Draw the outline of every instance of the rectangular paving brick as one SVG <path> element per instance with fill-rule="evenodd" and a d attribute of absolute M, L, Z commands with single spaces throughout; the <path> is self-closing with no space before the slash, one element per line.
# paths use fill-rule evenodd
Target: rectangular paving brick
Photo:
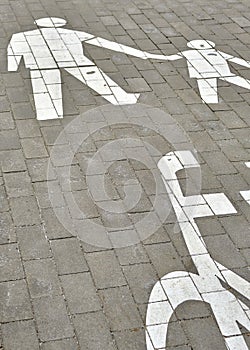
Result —
<path fill-rule="evenodd" d="M 21 280 L 17 281 L 5 282 L 0 283 L 0 322 L 7 322 L 21 320 L 29 319 L 33 317 L 27 286 L 25 280 Z"/>
<path fill-rule="evenodd" d="M 113 251 L 104 251 L 102 252 L 98 252 L 86 254 L 87 261 L 92 272 L 95 284 L 96 284 L 97 288 L 105 288 L 118 286 L 127 284 L 121 270 L 118 261 Z"/>
<path fill-rule="evenodd" d="M 34 196 L 30 196 L 26 197 L 23 197 L 13 198 L 10 200 L 10 204 L 14 222 L 16 226 L 20 226 L 31 225 L 39 224 L 41 221 L 37 204 L 36 200 Z"/>
<path fill-rule="evenodd" d="M 30 321 L 23 321 L 7 323 L 2 325 L 3 342 L 5 350 L 39 350 L 39 343 L 36 332 L 34 321 L 28 320 Z"/>
<path fill-rule="evenodd" d="M 76 340 L 72 338 L 68 339 L 66 339 L 54 341 L 46 342 L 41 344 L 41 350 L 78 350 L 78 346 Z"/>
<path fill-rule="evenodd" d="M 16 234 L 12 218 L 9 212 L 2 212 L 4 213 L 0 213 L 0 244 L 4 244 L 7 243 L 16 242 Z"/>
<path fill-rule="evenodd" d="M 4 245 L 0 245 L 1 267 L 0 282 L 5 281 L 15 280 L 24 278 L 24 274 L 20 256 L 17 244 L 8 244 Z"/>
<path fill-rule="evenodd" d="M 69 275 L 61 276 L 62 285 L 71 314 L 85 313 L 95 311 L 101 310 L 101 305 L 95 288 L 91 277 L 90 273 L 78 273 Z"/>
<path fill-rule="evenodd" d="M 25 163 L 23 154 L 21 150 L 14 150 L 12 151 L 4 151 L 0 152 L 0 160 L 3 172 L 26 171 L 26 165 Z"/>
<path fill-rule="evenodd" d="M 158 280 L 158 277 L 151 264 L 139 264 L 135 265 L 122 267 L 129 286 L 131 290 L 136 303 L 147 303 L 152 289 L 154 285 Z"/>
<path fill-rule="evenodd" d="M 73 320 L 80 346 L 83 349 L 88 349 L 104 350 L 102 349 L 109 350 L 115 350 L 116 348 L 111 337 L 110 330 L 104 315 L 102 311 L 97 312 L 84 314 L 80 315 L 76 315 Z"/>
<path fill-rule="evenodd" d="M 88 267 L 82 251 L 80 246 L 80 242 L 75 238 L 66 238 L 68 239 L 51 240 L 51 246 L 59 274 L 60 275 L 75 273 L 84 272 L 88 271 Z"/>
<path fill-rule="evenodd" d="M 60 295 L 62 292 L 60 286 L 60 282 L 58 278 L 56 268 L 54 262 L 50 259 L 43 259 L 39 260 L 33 260 L 24 262 L 24 266 L 28 285 L 29 290 L 32 298 L 38 298 L 47 296 L 51 296 Z"/>
<path fill-rule="evenodd" d="M 43 158 L 48 156 L 48 153 L 45 147 L 42 137 L 37 137 L 35 138 L 26 138 L 21 140 L 21 142 L 25 157 L 28 158 Z"/>
<path fill-rule="evenodd" d="M 8 196 L 11 198 L 25 196 L 31 196 L 33 193 L 33 189 L 31 184 L 31 180 L 27 172 L 17 172 L 13 173 L 10 173 L 4 174 L 4 179 L 7 192 Z"/>
<path fill-rule="evenodd" d="M 21 147 L 19 138 L 16 130 L 3 130 L 5 131 L 0 131 L 0 151 L 9 150 L 13 150 L 20 149 Z"/>
<path fill-rule="evenodd" d="M 38 328 L 38 333 L 39 337 L 43 342 L 53 340 L 66 338 L 73 337 L 74 333 L 68 316 L 64 300 L 62 296 L 57 296 L 53 297 L 46 297 L 34 299 L 33 302 L 34 312 Z"/>
<path fill-rule="evenodd" d="M 107 289 L 100 291 L 100 296 L 104 305 L 104 310 L 112 331 L 119 331 L 127 329 L 139 328 L 142 327 L 142 321 L 139 313 L 135 303 L 131 295 L 129 288 L 124 286 L 125 287 L 120 287 Z"/>
<path fill-rule="evenodd" d="M 45 233 L 42 226 L 31 226 L 27 227 L 21 227 L 16 229 L 19 244 L 21 255 L 24 260 L 29 260 L 41 258 L 47 258 L 51 256 L 49 244 L 45 237 Z"/>

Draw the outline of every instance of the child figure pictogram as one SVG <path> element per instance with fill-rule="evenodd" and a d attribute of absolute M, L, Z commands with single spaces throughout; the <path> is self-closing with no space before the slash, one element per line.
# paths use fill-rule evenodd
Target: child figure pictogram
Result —
<path fill-rule="evenodd" d="M 187 61 L 189 76 L 196 79 L 201 97 L 204 102 L 209 104 L 212 103 L 218 103 L 218 79 L 250 90 L 250 81 L 231 72 L 228 61 L 245 67 L 250 69 L 250 62 L 243 60 L 245 59 L 238 58 L 215 49 L 215 43 L 207 40 L 194 40 L 187 43 L 187 46 L 192 50 L 183 51 L 173 55 L 165 56 L 165 60 L 173 61 L 185 58 Z"/>

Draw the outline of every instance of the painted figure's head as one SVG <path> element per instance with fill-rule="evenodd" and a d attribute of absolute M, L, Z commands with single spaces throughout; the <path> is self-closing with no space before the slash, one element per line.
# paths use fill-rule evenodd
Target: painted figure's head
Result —
<path fill-rule="evenodd" d="M 48 17 L 46 18 L 41 18 L 34 21 L 35 24 L 40 27 L 47 27 L 54 28 L 61 27 L 65 25 L 66 25 L 67 21 L 65 19 L 53 17 Z"/>
<path fill-rule="evenodd" d="M 194 40 L 189 42 L 188 42 L 187 46 L 190 48 L 199 50 L 210 49 L 214 48 L 215 47 L 215 43 L 211 41 L 205 40 Z"/>

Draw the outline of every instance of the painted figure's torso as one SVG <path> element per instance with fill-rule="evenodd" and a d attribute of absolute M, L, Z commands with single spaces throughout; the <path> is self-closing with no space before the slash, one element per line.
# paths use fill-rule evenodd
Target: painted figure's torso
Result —
<path fill-rule="evenodd" d="M 84 38 L 84 33 L 61 28 L 45 28 L 17 34 L 13 46 L 13 50 L 16 54 L 18 50 L 24 57 L 25 66 L 30 69 L 46 69 L 83 66 L 90 66 L 95 64 L 87 58 L 84 54 L 82 43 L 82 41 L 89 39 L 90 35 L 86 33 L 86 38 Z"/>
<path fill-rule="evenodd" d="M 222 55 L 222 54 L 214 49 L 208 49 L 206 50 L 191 50 L 185 51 L 181 53 L 187 60 L 188 67 L 189 73 L 191 78 L 203 79 L 210 78 L 216 78 L 234 76 L 230 69 L 226 60 Z"/>

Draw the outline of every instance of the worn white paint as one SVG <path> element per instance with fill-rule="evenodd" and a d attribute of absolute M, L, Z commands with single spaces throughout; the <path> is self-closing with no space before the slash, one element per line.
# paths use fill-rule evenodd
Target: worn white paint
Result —
<path fill-rule="evenodd" d="M 209 303 L 211 307 L 228 350 L 248 350 L 247 346 L 239 328 L 238 322 L 250 331 L 250 309 L 229 291 L 222 287 L 221 280 L 250 300 L 250 284 L 245 280 L 213 259 L 210 255 L 197 225 L 194 218 L 214 215 L 235 214 L 236 210 L 228 199 L 223 193 L 196 195 L 184 197 L 177 179 L 176 172 L 184 168 L 199 166 L 191 152 L 187 151 L 170 152 L 160 160 L 158 164 L 167 191 L 171 201 L 186 244 L 198 273 L 194 274 L 184 271 L 171 272 L 160 279 L 155 285 L 151 293 L 147 310 L 146 329 L 147 350 L 165 349 L 169 322 L 174 311 L 178 306 L 186 301 L 194 300 Z"/>
<path fill-rule="evenodd" d="M 247 89 L 250 89 L 250 80 L 245 79 L 231 72 L 228 62 L 232 62 L 245 67 L 250 68 L 250 62 L 244 60 L 214 49 L 215 45 L 213 42 L 205 40 L 193 40 L 186 45 L 192 49 L 168 56 L 164 59 L 172 61 L 185 58 L 187 62 L 190 78 L 194 78 L 197 79 L 198 86 L 202 100 L 206 103 L 218 103 L 218 94 L 217 89 L 218 79 L 234 84 Z"/>

